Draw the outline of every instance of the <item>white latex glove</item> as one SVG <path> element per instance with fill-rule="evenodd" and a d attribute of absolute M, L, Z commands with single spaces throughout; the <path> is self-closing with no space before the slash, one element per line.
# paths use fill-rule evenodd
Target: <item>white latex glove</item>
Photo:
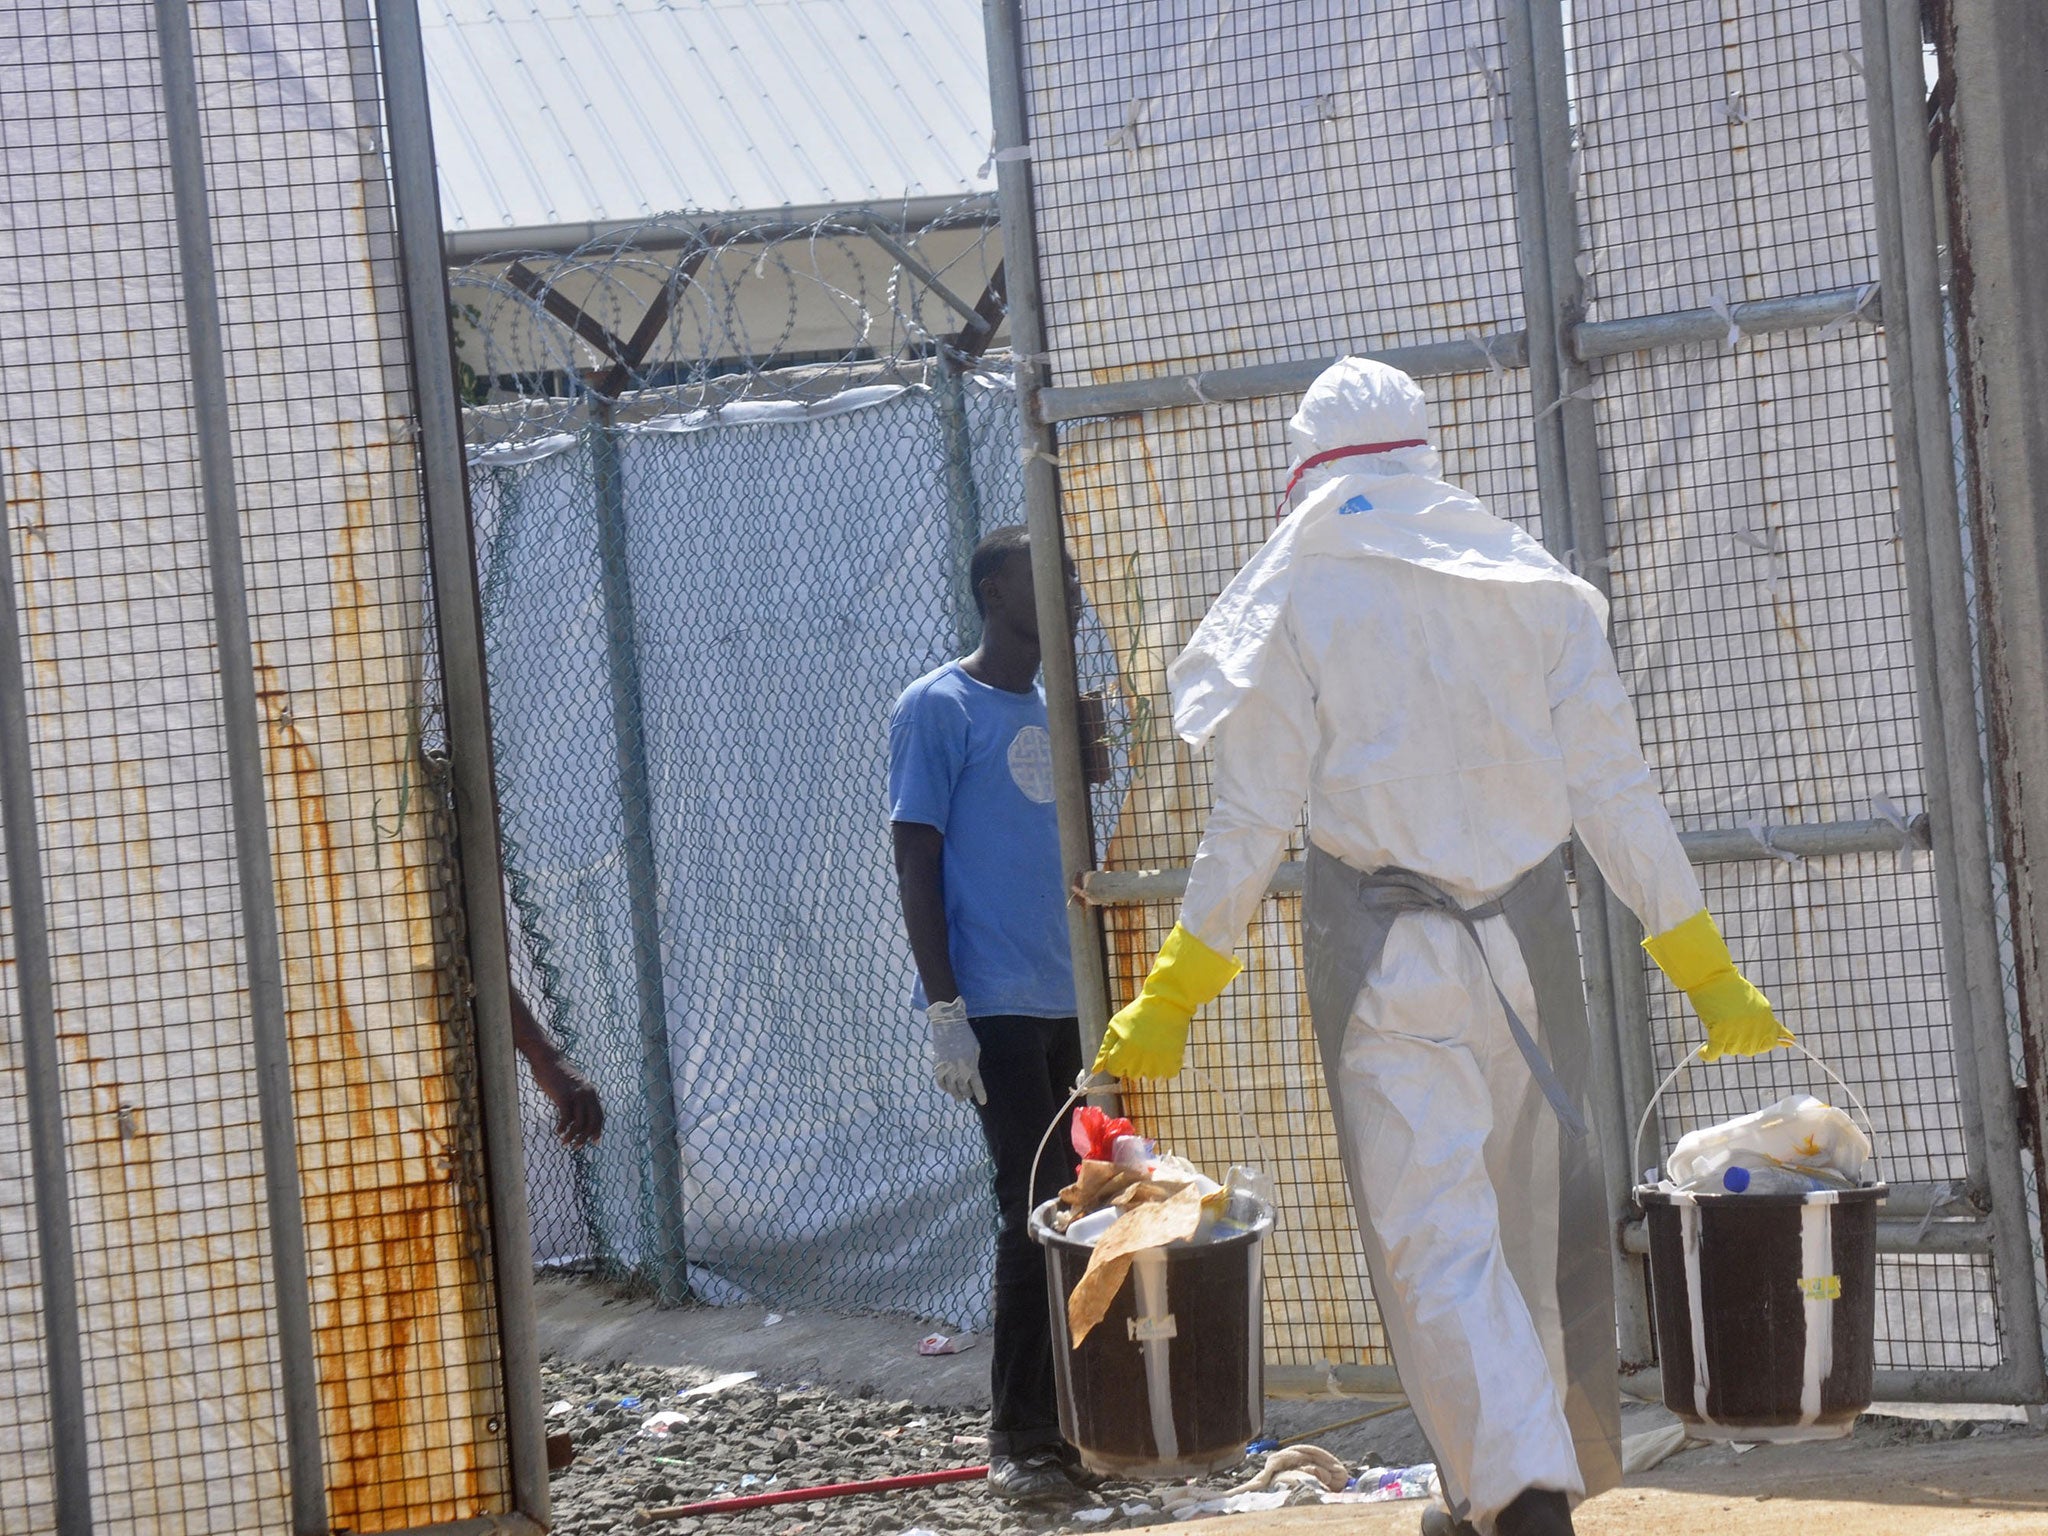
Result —
<path fill-rule="evenodd" d="M 980 1048 L 968 1020 L 964 1000 L 956 998 L 948 1001 L 930 1004 L 926 1011 L 931 1033 L 935 1077 L 939 1087 L 960 1102 L 987 1103 L 987 1094 L 978 1069 Z"/>

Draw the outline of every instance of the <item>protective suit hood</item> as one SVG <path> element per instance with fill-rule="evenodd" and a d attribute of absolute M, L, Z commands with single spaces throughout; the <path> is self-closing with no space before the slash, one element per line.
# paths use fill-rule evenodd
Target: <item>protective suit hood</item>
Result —
<path fill-rule="evenodd" d="M 1561 583 L 1587 602 L 1604 626 L 1607 601 L 1517 527 L 1488 513 L 1476 497 L 1441 478 L 1439 456 L 1429 447 L 1424 395 L 1410 375 L 1369 358 L 1344 358 L 1324 371 L 1308 390 L 1287 429 L 1298 454 L 1289 485 L 1295 508 L 1213 603 L 1184 651 L 1168 669 L 1176 734 L 1199 749 L 1258 680 L 1261 658 L 1285 611 L 1294 571 L 1306 557 L 1392 559 L 1472 580 Z"/>
<path fill-rule="evenodd" d="M 1399 370 L 1369 359 L 1345 358 L 1325 370 L 1309 387 L 1287 429 L 1300 460 L 1322 452 L 1363 444 L 1429 440 L 1424 393 L 1414 379 Z"/>

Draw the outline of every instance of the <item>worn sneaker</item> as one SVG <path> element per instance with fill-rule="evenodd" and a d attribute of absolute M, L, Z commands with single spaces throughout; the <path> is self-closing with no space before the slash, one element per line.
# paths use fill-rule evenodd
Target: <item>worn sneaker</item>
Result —
<path fill-rule="evenodd" d="M 1069 1482 L 1076 1488 L 1084 1492 L 1094 1492 L 1106 1484 L 1108 1479 L 1089 1470 L 1082 1461 L 1078 1450 L 1069 1443 L 1062 1443 L 1058 1450 L 1060 1465 Z"/>
<path fill-rule="evenodd" d="M 991 1494 L 1010 1503 L 1030 1504 L 1060 1501 L 1071 1495 L 1075 1486 L 1069 1479 L 1056 1449 L 1044 1449 L 1031 1452 L 1022 1457 L 992 1455 L 986 1481 Z"/>

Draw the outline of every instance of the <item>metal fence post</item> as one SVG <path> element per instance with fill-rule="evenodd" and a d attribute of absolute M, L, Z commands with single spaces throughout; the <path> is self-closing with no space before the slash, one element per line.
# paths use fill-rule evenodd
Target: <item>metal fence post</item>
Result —
<path fill-rule="evenodd" d="M 1578 229 L 1570 177 L 1571 127 L 1563 12 L 1557 0 L 1519 0 L 1501 11 L 1509 83 L 1508 106 L 1539 495 L 1545 544 L 1604 594 L 1609 588 L 1608 550 L 1589 369 L 1576 355 L 1571 339 L 1584 314 L 1583 284 L 1576 265 Z M 1582 845 L 1575 843 L 1573 859 L 1595 1073 L 1593 1115 L 1603 1149 L 1608 1210 L 1617 1236 L 1613 1253 L 1620 1349 L 1625 1364 L 1648 1364 L 1653 1358 L 1646 1265 L 1623 1250 L 1617 1234 L 1631 1212 L 1633 1086 L 1644 1075 L 1629 1058 L 1650 1059 L 1639 994 L 1622 986 L 1630 967 L 1640 974 L 1639 931 Z"/>
<path fill-rule="evenodd" d="M 961 369 L 944 350 L 934 373 L 933 389 L 943 441 L 948 543 L 948 559 L 956 652 L 965 655 L 979 643 L 981 624 L 969 577 L 972 553 L 981 536 L 981 515 L 972 464 L 972 442 L 966 412 L 964 383 Z"/>
<path fill-rule="evenodd" d="M 1986 771 L 1979 749 L 1959 509 L 1952 467 L 1951 419 L 1932 179 L 1927 147 L 1920 11 L 1917 0 L 1863 0 L 1864 51 L 1900 510 L 1923 730 L 1939 904 L 1960 1089 L 1978 1094 L 1982 1111 L 1981 1176 L 1992 1214 L 1992 1252 L 2007 1356 L 2004 1371 L 2020 1397 L 2048 1396 L 2042 1345 L 2038 1317 L 1991 881 Z"/>
<path fill-rule="evenodd" d="M 89 1536 L 93 1528 L 89 1463 L 91 1444 L 86 1430 L 64 1122 L 64 1092 L 58 1048 L 34 784 L 33 754 L 16 596 L 11 532 L 4 495 L 0 495 L 0 836 L 4 836 L 26 1107 L 28 1116 L 38 1260 L 43 1296 L 41 1311 L 57 1536 Z"/>
<path fill-rule="evenodd" d="M 1535 466 L 1543 543 L 1560 559 L 1571 560 L 1574 538 L 1571 490 L 1560 419 L 1564 389 L 1560 370 L 1569 350 L 1559 344 L 1559 310 L 1548 214 L 1549 187 L 1545 173 L 1544 100 L 1540 89 L 1534 33 L 1542 24 L 1530 0 L 1509 0 L 1500 13 L 1508 83 L 1507 110 L 1520 263 Z"/>
<path fill-rule="evenodd" d="M 296 1108 L 267 805 L 264 728 L 256 697 L 225 359 L 219 321 L 203 136 L 187 0 L 157 0 L 156 12 L 165 117 L 221 700 L 222 737 L 230 798 L 260 1123 L 293 1525 L 299 1536 L 325 1536 L 328 1526 L 319 1395 L 296 1140 Z"/>
<path fill-rule="evenodd" d="M 1090 800 L 1083 763 L 1075 650 L 1067 615 L 1056 435 L 1038 413 L 1038 394 L 1047 382 L 1048 364 L 1037 260 L 1037 241 L 1032 196 L 1027 106 L 1024 93 L 1021 0 L 985 0 L 984 8 L 994 127 L 994 150 L 1009 297 L 1009 325 L 1016 365 L 1024 487 L 1059 822 L 1063 879 L 1069 884 L 1094 866 Z M 1071 900 L 1068 916 L 1084 1060 L 1092 1060 L 1110 1012 L 1102 929 L 1094 907 Z"/>
<path fill-rule="evenodd" d="M 672 1308 L 689 1299 L 678 1115 L 669 1045 L 665 983 L 662 971 L 657 867 L 652 824 L 652 793 L 648 767 L 623 482 L 611 404 L 600 400 L 592 410 L 591 445 L 601 580 L 604 601 L 607 668 L 612 704 L 639 1016 L 642 1098 L 648 1121 L 651 1196 L 655 1226 L 651 1266 L 658 1304 Z"/>
<path fill-rule="evenodd" d="M 2044 946 L 2048 877 L 2035 850 L 2048 849 L 2048 803 L 2032 768 L 2048 760 L 2048 441 L 2037 429 L 2039 401 L 2048 397 L 2048 275 L 2037 259 L 2048 238 L 2048 206 L 2037 195 L 2037 168 L 2048 145 L 2048 121 L 2037 111 L 2037 82 L 2048 70 L 2048 34 L 2033 25 L 2032 7 L 2012 0 L 1936 0 L 1943 74 L 1970 87 L 1953 95 L 1943 145 L 1971 515 L 1978 557 L 1981 626 L 1999 797 L 2033 1115 L 2032 1133 L 2040 1216 L 2048 1220 L 2048 946 Z"/>
<path fill-rule="evenodd" d="M 384 87 L 393 205 L 405 295 L 421 481 L 447 722 L 449 770 L 475 1022 L 479 1095 L 488 1173 L 492 1255 L 514 1509 L 545 1525 L 550 1511 L 532 1289 L 532 1265 L 518 1080 L 512 1043 L 508 949 L 482 626 L 448 298 L 423 46 L 415 0 L 374 0 Z"/>

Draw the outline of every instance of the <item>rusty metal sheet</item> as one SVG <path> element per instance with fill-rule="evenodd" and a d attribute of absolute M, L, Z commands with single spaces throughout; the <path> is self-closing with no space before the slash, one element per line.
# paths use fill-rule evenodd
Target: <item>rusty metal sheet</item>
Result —
<path fill-rule="evenodd" d="M 102 1530 L 160 1532 L 283 1529 L 286 1491 L 265 1202 L 207 590 L 149 6 L 111 3 L 79 11 L 32 51 L 0 49 L 0 122 L 13 197 L 0 277 L 37 301 L 0 314 L 7 491 L 27 652 L 71 1164 L 96 1515 Z M 431 710 L 423 542 L 410 437 L 402 306 L 384 201 L 372 38 L 356 5 L 301 3 L 221 22 L 201 7 L 196 32 L 271 818 L 331 1521 L 363 1533 L 497 1514 L 508 1507 L 494 1319 L 440 794 L 423 767 Z M 41 1378 L 33 1325 L 15 1316 L 35 1295 L 13 1202 L 27 1186 L 26 1147 L 0 1078 L 0 1296 L 10 1345 L 0 1356 L 0 1446 L 32 1436 Z"/>
<path fill-rule="evenodd" d="M 1062 436 L 1061 457 L 1065 528 L 1094 612 L 1115 648 L 1130 781 L 1099 862 L 1110 870 L 1183 865 L 1191 859 L 1210 806 L 1209 769 L 1172 735 L 1165 671 L 1218 591 L 1270 533 L 1290 454 L 1283 428 L 1293 400 L 1267 400 L 1161 412 L 1077 426 Z M 1268 1356 L 1285 1364 L 1386 1364 L 1389 1358 L 1365 1270 L 1301 987 L 1298 898 L 1279 898 L 1263 904 L 1239 953 L 1247 969 L 1218 1002 L 1200 1013 L 1188 1060 L 1223 1093 L 1195 1080 L 1128 1092 L 1126 1105 L 1149 1133 L 1214 1170 L 1257 1155 L 1276 1179 L 1280 1210 L 1267 1257 Z M 1527 459 L 1527 394 L 1520 374 L 1433 380 L 1433 402 L 1446 461 L 1512 515 L 1535 519 Z M 1104 916 L 1113 1002 L 1133 997 L 1177 913 L 1172 906 L 1107 908 Z"/>
<path fill-rule="evenodd" d="M 1164 670 L 1219 589 L 1266 536 L 1285 463 L 1284 405 L 1260 402 L 1088 425 L 1062 438 L 1065 527 L 1093 610 L 1116 644 L 1131 778 L 1100 862 L 1111 870 L 1184 863 L 1191 858 L 1209 807 L 1207 763 L 1193 758 L 1172 734 Z M 1388 1360 L 1357 1241 L 1312 1031 L 1300 996 L 1298 899 L 1264 902 L 1239 952 L 1247 969 L 1219 1001 L 1202 1012 L 1191 1038 L 1189 1062 L 1198 1070 L 1169 1086 L 1129 1087 L 1124 1105 L 1146 1132 L 1219 1175 L 1231 1162 L 1260 1162 L 1273 1174 L 1280 1209 L 1266 1259 L 1268 1357 L 1291 1363 L 1384 1363 Z M 1178 912 L 1164 905 L 1107 909 L 1105 928 L 1113 1003 L 1133 997 Z M 1226 494 L 1216 495 L 1218 473 L 1232 481 Z"/>

